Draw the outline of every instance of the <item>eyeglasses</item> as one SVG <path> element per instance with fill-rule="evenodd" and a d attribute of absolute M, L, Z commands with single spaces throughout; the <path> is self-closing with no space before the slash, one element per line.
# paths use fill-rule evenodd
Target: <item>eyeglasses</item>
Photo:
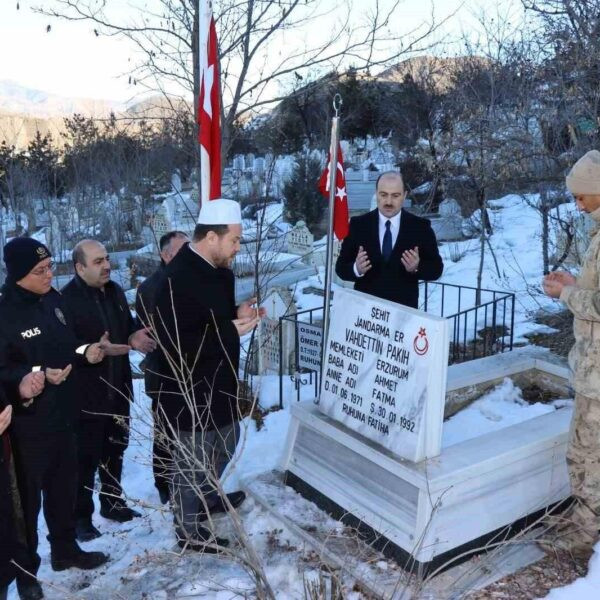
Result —
<path fill-rule="evenodd" d="M 48 273 L 53 271 L 55 267 L 55 263 L 54 262 L 50 262 L 47 266 L 38 268 L 39 269 L 33 270 L 32 269 L 31 274 L 38 277 L 42 277 L 46 275 Z"/>

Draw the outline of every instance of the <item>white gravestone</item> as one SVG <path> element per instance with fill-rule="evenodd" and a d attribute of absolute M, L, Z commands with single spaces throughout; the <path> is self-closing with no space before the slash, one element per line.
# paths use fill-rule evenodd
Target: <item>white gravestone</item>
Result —
<path fill-rule="evenodd" d="M 172 191 L 176 193 L 180 193 L 182 191 L 182 187 L 181 176 L 179 170 L 177 169 L 172 175 L 171 179 L 171 183 Z"/>
<path fill-rule="evenodd" d="M 446 383 L 448 348 L 447 320 L 405 306 L 352 290 L 337 289 L 334 298 L 322 374 L 320 410 L 365 437 L 380 444 L 400 457 L 417 462 L 440 454 Z"/>
<path fill-rule="evenodd" d="M 287 253 L 298 255 L 302 257 L 304 262 L 310 262 L 310 256 L 313 250 L 314 236 L 303 221 L 298 221 L 293 229 L 291 229 L 287 236 Z"/>
<path fill-rule="evenodd" d="M 294 315 L 297 311 L 292 295 L 286 288 L 275 287 L 269 289 L 261 302 L 261 307 L 265 309 L 266 313 L 260 324 L 259 341 L 260 345 L 259 360 L 259 373 L 279 371 L 280 348 L 279 343 L 280 339 L 279 330 L 281 317 Z M 282 360 L 282 373 L 290 373 L 290 357 L 293 352 L 293 322 L 284 320 L 281 338 L 283 343 Z"/>

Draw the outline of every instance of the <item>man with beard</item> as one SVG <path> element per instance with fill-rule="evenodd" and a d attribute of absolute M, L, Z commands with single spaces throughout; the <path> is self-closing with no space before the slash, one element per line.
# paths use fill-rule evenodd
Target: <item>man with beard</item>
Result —
<path fill-rule="evenodd" d="M 88 541 L 101 535 L 91 521 L 94 509 L 93 494 L 95 475 L 99 470 L 100 490 L 100 514 L 105 518 L 119 522 L 128 521 L 141 514 L 126 505 L 121 484 L 123 456 L 129 440 L 129 419 L 132 394 L 132 377 L 128 354 L 131 348 L 146 353 L 157 346 L 146 330 L 137 326 L 131 314 L 122 288 L 110 279 L 111 267 L 108 253 L 102 244 L 93 240 L 82 240 L 73 249 L 73 259 L 76 275 L 62 290 L 65 302 L 73 316 L 75 334 L 82 340 L 102 339 L 107 356 L 103 363 L 82 371 L 78 375 L 79 384 L 84 391 L 80 404 L 81 411 L 78 434 L 79 483 L 76 507 L 77 525 L 77 536 L 80 541 Z"/>
<path fill-rule="evenodd" d="M 418 280 L 432 281 L 439 278 L 443 270 L 443 263 L 438 250 L 436 238 L 428 220 L 414 215 L 402 208 L 406 195 L 402 174 L 395 172 L 384 172 L 378 179 L 376 185 L 377 209 L 350 220 L 349 235 L 344 239 L 336 265 L 336 273 L 343 280 L 355 282 L 353 289 L 418 309 Z"/>
<path fill-rule="evenodd" d="M 14 238 L 4 248 L 7 278 L 0 297 L 0 379 L 13 410 L 11 429 L 11 439 L 20 498 L 24 517 L 25 553 L 19 557 L 19 565 L 33 576 L 17 571 L 17 586 L 21 600 L 36 600 L 44 596 L 36 577 L 40 563 L 38 552 L 38 519 L 43 494 L 45 519 L 48 526 L 52 568 L 57 571 L 69 568 L 93 569 L 105 563 L 108 557 L 101 552 L 85 552 L 76 544 L 73 508 L 75 503 L 77 480 L 77 453 L 75 432 L 78 413 L 78 395 L 72 371 L 75 364 L 76 371 L 87 369 L 86 364 L 97 364 L 103 359 L 104 353 L 99 343 L 81 344 L 73 333 L 71 317 L 59 293 L 52 288 L 52 265 L 50 252 L 43 244 L 31 238 Z"/>
<path fill-rule="evenodd" d="M 145 392 L 152 400 L 152 411 L 155 422 L 153 450 L 153 471 L 155 484 L 162 504 L 166 504 L 169 499 L 169 485 L 168 468 L 170 457 L 165 436 L 161 433 L 164 428 L 160 424 L 160 417 L 156 411 L 160 386 L 160 380 L 157 375 L 159 366 L 160 354 L 158 349 L 147 354 L 144 363 Z M 188 236 L 180 231 L 171 231 L 161 236 L 159 243 L 161 263 L 159 268 L 139 285 L 136 296 L 136 314 L 141 325 L 147 327 L 153 327 L 156 296 L 158 290 L 166 279 L 166 267 L 176 255 L 184 244 L 189 242 Z"/>
<path fill-rule="evenodd" d="M 160 373 L 162 380 L 158 406 L 173 447 L 173 474 L 172 490 L 178 546 L 205 552 L 214 552 L 228 544 L 228 540 L 217 537 L 204 525 L 211 514 L 237 507 L 246 496 L 240 491 L 225 495 L 219 494 L 216 480 L 221 476 L 235 450 L 239 435 L 238 374 L 241 336 L 251 331 L 257 324 L 262 312 L 252 307 L 254 299 L 236 306 L 234 295 L 234 276 L 230 266 L 240 247 L 242 229 L 239 203 L 226 199 L 217 199 L 203 204 L 192 242 L 183 247 L 167 268 L 167 279 L 158 293 L 155 311 L 155 320 L 161 353 Z"/>

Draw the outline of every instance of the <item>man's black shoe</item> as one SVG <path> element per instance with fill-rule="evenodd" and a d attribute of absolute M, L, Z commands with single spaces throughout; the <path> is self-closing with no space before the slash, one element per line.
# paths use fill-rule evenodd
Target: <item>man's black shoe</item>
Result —
<path fill-rule="evenodd" d="M 29 578 L 22 580 L 24 579 L 17 578 L 17 589 L 20 600 L 41 600 L 45 597 L 41 586 L 37 580 Z"/>
<path fill-rule="evenodd" d="M 60 556 L 51 553 L 51 566 L 54 571 L 62 571 L 66 569 L 74 567 L 84 570 L 89 570 L 97 568 L 104 564 L 108 561 L 109 556 L 101 552 L 87 552 L 77 548 L 76 550 L 67 554 Z"/>
<path fill-rule="evenodd" d="M 246 498 L 245 492 L 241 491 L 237 491 L 232 493 L 226 494 L 228 500 L 231 505 L 234 509 L 241 505 Z M 217 504 L 210 509 L 211 513 L 227 512 L 229 508 L 223 499 L 219 497 Z"/>
<path fill-rule="evenodd" d="M 78 541 L 82 542 L 86 542 L 97 538 L 102 535 L 100 531 L 92 524 L 91 518 L 79 518 L 76 522 L 76 537 Z"/>
<path fill-rule="evenodd" d="M 169 502 L 170 498 L 170 494 L 168 485 L 158 484 L 160 485 L 156 485 L 157 491 L 158 491 L 161 504 L 165 505 Z"/>
<path fill-rule="evenodd" d="M 101 506 L 100 513 L 104 518 L 122 523 L 129 521 L 137 517 L 141 517 L 141 513 L 128 507 L 123 503 L 116 502 L 110 506 Z"/>
<path fill-rule="evenodd" d="M 201 552 L 209 554 L 217 554 L 221 549 L 229 546 L 229 540 L 225 538 L 220 538 L 212 535 L 208 529 L 198 526 L 196 529 L 198 535 L 188 539 L 187 537 L 178 535 L 178 544 L 181 549 L 190 549 L 196 552 Z M 207 546 L 207 544 L 211 544 L 213 546 Z"/>

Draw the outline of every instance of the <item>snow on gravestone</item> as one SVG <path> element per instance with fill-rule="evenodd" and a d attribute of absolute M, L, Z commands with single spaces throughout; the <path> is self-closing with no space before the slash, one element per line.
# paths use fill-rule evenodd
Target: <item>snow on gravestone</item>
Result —
<path fill-rule="evenodd" d="M 400 457 L 416 462 L 440 454 L 447 371 L 448 343 L 447 320 L 405 306 L 352 290 L 338 289 L 335 293 L 331 314 L 323 371 L 323 380 L 319 406 L 321 411 L 358 433 L 379 444 Z"/>

